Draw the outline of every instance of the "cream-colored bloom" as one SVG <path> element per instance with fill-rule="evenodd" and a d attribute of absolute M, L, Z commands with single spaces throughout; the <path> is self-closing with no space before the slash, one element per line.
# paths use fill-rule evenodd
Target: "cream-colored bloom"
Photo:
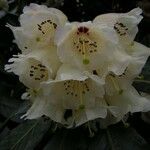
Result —
<path fill-rule="evenodd" d="M 150 102 L 147 98 L 140 95 L 132 85 L 133 82 L 136 77 L 141 73 L 142 69 L 144 66 L 148 57 L 150 54 L 150 49 L 138 43 L 134 42 L 134 45 L 128 47 L 127 51 L 132 57 L 132 59 L 129 64 L 125 71 L 122 75 L 118 76 L 111 74 L 106 77 L 105 92 L 105 97 L 104 97 L 109 105 L 110 106 L 117 106 L 116 114 L 118 115 L 122 115 L 122 116 L 129 112 L 135 112 L 144 111 L 148 111 L 150 106 Z M 112 113 L 115 112 L 113 109 Z"/>
<path fill-rule="evenodd" d="M 45 115 L 49 117 L 54 121 L 62 124 L 68 127 L 75 127 L 92 120 L 99 118 L 101 122 L 107 125 L 120 121 L 127 113 L 131 112 L 148 111 L 150 107 L 150 101 L 145 97 L 140 95 L 132 85 L 133 81 L 140 73 L 150 53 L 150 49 L 136 42 L 133 42 L 135 36 L 138 30 L 137 26 L 141 19 L 141 9 L 137 8 L 125 14 L 111 14 L 101 15 L 95 18 L 93 22 L 90 21 L 81 23 L 77 22 L 67 23 L 67 17 L 60 11 L 53 8 L 48 8 L 43 5 L 31 4 L 23 9 L 23 13 L 20 17 L 20 27 L 15 27 L 8 25 L 12 30 L 14 34 L 15 40 L 22 52 L 22 54 L 15 55 L 9 61 L 5 68 L 8 72 L 12 72 L 19 76 L 19 80 L 30 89 L 22 95 L 22 99 L 30 99 L 32 103 L 31 108 L 21 117 L 28 119 L 34 119 Z"/>
<path fill-rule="evenodd" d="M 135 42 L 131 45 L 129 45 L 126 49 L 126 51 L 132 58 L 129 64 L 129 65 L 124 73 L 125 74 L 127 75 L 123 77 L 126 77 L 127 80 L 133 80 L 135 78 L 141 73 L 142 69 L 144 66 L 147 60 L 150 55 L 150 48 L 147 47 L 137 42 Z"/>
<path fill-rule="evenodd" d="M 33 50 L 33 49 L 37 49 L 45 47 L 50 45 L 54 45 L 54 37 L 55 31 L 66 23 L 67 19 L 67 18 L 60 10 L 53 8 L 49 8 L 43 5 L 31 4 L 28 6 L 27 6 L 23 9 L 23 13 L 20 17 L 20 22 L 21 26 L 20 27 L 16 27 L 9 25 L 8 25 L 13 32 L 15 37 L 15 40 L 20 49 L 21 49 L 22 53 L 27 53 Z"/>
<path fill-rule="evenodd" d="M 9 71 L 7 72 L 12 72 L 17 75 L 19 76 L 19 80 L 26 86 L 29 88 L 37 89 L 40 87 L 40 83 L 47 80 L 54 79 L 58 69 L 60 65 L 60 63 L 56 53 L 56 47 L 54 46 L 52 47 L 47 48 L 49 49 L 35 50 L 30 53 L 26 55 L 22 55 L 22 54 L 14 56 L 14 57 L 9 60 L 10 64 L 6 65 L 5 66 L 5 70 Z"/>
<path fill-rule="evenodd" d="M 131 84 L 133 82 L 124 79 L 123 77 L 118 77 L 110 75 L 109 75 L 106 80 L 105 91 L 105 97 L 104 97 L 106 101 L 109 106 L 115 106 L 113 109 L 109 109 L 114 116 L 117 117 L 121 118 L 122 117 L 129 112 L 134 113 L 132 112 L 148 111 L 148 110 L 150 106 L 150 101 L 146 98 L 141 96 Z"/>
<path fill-rule="evenodd" d="M 77 67 L 78 68 L 83 71 L 87 71 L 91 73 L 95 70 L 100 72 L 101 76 L 103 79 L 110 70 L 116 74 L 122 74 L 128 63 L 131 57 L 127 55 L 123 47 L 120 46 L 118 42 L 118 38 L 114 30 L 104 25 L 105 26 L 98 25 L 91 22 L 87 22 L 79 23 L 75 22 L 77 23 L 67 23 L 62 30 L 58 30 L 56 34 L 56 42 L 58 46 L 58 55 L 60 59 L 63 63 L 67 63 Z"/>
<path fill-rule="evenodd" d="M 48 97 L 44 96 L 42 90 L 39 90 L 37 94 L 36 95 L 31 97 L 30 100 L 32 102 L 32 106 L 30 108 L 26 113 L 26 114 L 23 115 L 22 118 L 29 119 L 35 119 L 40 117 L 44 115 L 48 116 L 49 117 L 54 121 L 58 122 L 63 123 L 65 122 L 63 117 L 64 115 L 64 110 L 62 106 L 61 102 L 60 102 L 55 105 L 52 104 L 50 100 L 50 97 Z"/>
<path fill-rule="evenodd" d="M 87 77 L 81 72 L 75 68 L 72 67 L 68 65 L 62 65 L 59 70 L 57 76 L 56 80 L 54 80 L 48 81 L 42 84 L 42 88 L 35 94 L 30 97 L 31 102 L 32 100 L 32 105 L 25 115 L 22 116 L 22 118 L 30 119 L 34 119 L 43 116 L 41 115 L 45 115 L 49 117 L 54 121 L 63 124 L 68 127 L 78 126 L 90 120 L 92 120 L 96 118 L 103 118 L 107 115 L 107 111 L 105 107 L 105 102 L 102 98 L 102 97 L 104 93 L 102 86 L 97 84 L 97 83 Z M 28 93 L 25 93 L 25 98 L 27 94 Z M 69 111 L 69 115 L 67 114 Z"/>
<path fill-rule="evenodd" d="M 140 8 L 136 8 L 127 13 L 122 14 L 112 13 L 108 14 L 100 15 L 95 18 L 93 22 L 97 24 L 106 24 L 114 29 L 118 35 L 119 38 L 121 43 L 126 45 L 130 45 L 133 41 L 138 31 L 138 29 L 137 25 L 139 24 L 143 17 L 141 16 L 142 10 Z"/>
<path fill-rule="evenodd" d="M 67 118 L 64 124 L 69 124 L 67 125 L 72 126 L 75 124 L 77 126 L 86 122 L 90 120 L 92 120 L 99 117 L 104 118 L 106 117 L 107 112 L 105 107 L 103 107 L 103 100 L 102 98 L 104 94 L 104 91 L 102 85 L 94 81 L 87 77 L 81 72 L 75 68 L 72 68 L 68 65 L 63 65 L 59 70 L 55 81 L 49 81 L 42 84 L 42 89 L 44 90 L 45 96 L 49 97 L 49 104 L 57 107 L 58 104 L 63 106 L 64 112 L 67 110 L 71 110 L 72 115 Z M 56 121 L 59 122 L 59 120 Z"/>

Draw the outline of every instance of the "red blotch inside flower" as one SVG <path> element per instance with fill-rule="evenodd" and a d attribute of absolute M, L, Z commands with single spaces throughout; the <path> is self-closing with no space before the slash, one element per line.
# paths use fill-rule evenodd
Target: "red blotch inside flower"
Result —
<path fill-rule="evenodd" d="M 82 26 L 78 28 L 77 34 L 82 33 L 87 33 L 88 34 L 89 29 L 86 27 L 82 27 Z"/>

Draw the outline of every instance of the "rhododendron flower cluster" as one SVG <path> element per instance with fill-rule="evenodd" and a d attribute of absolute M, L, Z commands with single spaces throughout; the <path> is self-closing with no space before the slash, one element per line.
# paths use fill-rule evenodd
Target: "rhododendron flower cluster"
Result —
<path fill-rule="evenodd" d="M 32 103 L 32 105 L 28 111 L 21 117 L 28 119 L 34 119 L 45 115 L 49 117 L 54 121 L 62 124 L 67 127 L 75 127 L 92 120 L 99 119 L 110 124 L 118 122 L 128 113 L 149 111 L 150 109 L 150 100 L 147 98 L 140 95 L 132 85 L 133 81 L 140 73 L 150 54 L 150 49 L 143 45 L 134 41 L 136 35 L 138 31 L 138 25 L 142 19 L 141 15 L 142 11 L 140 8 L 136 8 L 127 13 L 117 14 L 114 13 L 101 15 L 97 16 L 94 20 L 86 22 L 69 22 L 67 18 L 60 10 L 53 8 L 49 8 L 43 5 L 31 4 L 23 9 L 23 13 L 20 17 L 20 26 L 18 27 L 7 25 L 12 31 L 14 35 L 16 43 L 20 49 L 21 53 L 13 56 L 5 67 L 8 72 L 12 72 L 18 76 L 20 81 L 27 87 L 27 91 L 22 95 L 22 99 L 29 99 Z"/>

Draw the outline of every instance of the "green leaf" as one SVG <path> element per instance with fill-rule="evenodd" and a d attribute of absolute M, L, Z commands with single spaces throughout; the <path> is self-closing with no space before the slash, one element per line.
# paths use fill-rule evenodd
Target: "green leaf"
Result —
<path fill-rule="evenodd" d="M 108 139 L 106 133 L 107 132 L 102 131 L 104 132 L 100 132 L 94 137 L 90 140 L 89 149 L 90 150 L 109 150 L 110 144 L 109 146 Z"/>
<path fill-rule="evenodd" d="M 87 133 L 89 131 L 84 132 L 83 128 L 71 129 L 62 129 L 56 132 L 45 147 L 44 150 L 91 150 L 148 150 L 149 145 L 147 143 L 132 127 L 126 128 L 123 126 L 121 126 L 115 125 L 110 127 L 106 130 L 99 130 L 95 135 L 93 138 L 90 138 Z"/>
<path fill-rule="evenodd" d="M 50 121 L 45 121 L 43 120 L 45 119 L 41 118 L 37 120 L 29 120 L 16 127 L 16 128 L 12 130 L 10 134 L 3 138 L 3 139 L 0 143 L 0 150 L 33 150 L 36 146 L 41 140 L 45 133 L 49 130 L 50 126 Z"/>
<path fill-rule="evenodd" d="M 27 101 L 17 100 L 13 98 L 9 99 L 11 98 L 2 97 L 0 100 L 0 114 L 7 118 L 8 119 L 9 119 L 16 122 L 20 122 L 24 121 L 19 118 L 26 112 L 30 105 L 29 101 Z"/>
<path fill-rule="evenodd" d="M 3 129 L 3 130 L 0 134 L 0 140 L 1 142 L 3 138 L 7 135 L 9 135 L 7 134 L 11 132 L 10 131 L 7 127 Z"/>
<path fill-rule="evenodd" d="M 114 126 L 108 129 L 107 130 L 107 135 L 109 144 L 111 149 L 114 150 L 147 150 L 148 145 L 146 141 L 132 128 L 130 127 L 128 128 L 116 126 Z"/>
<path fill-rule="evenodd" d="M 81 129 L 82 128 L 73 129 L 72 130 L 68 129 L 63 129 L 59 131 L 58 130 L 50 140 L 46 146 L 45 146 L 44 150 L 87 150 L 88 146 L 87 137 Z"/>

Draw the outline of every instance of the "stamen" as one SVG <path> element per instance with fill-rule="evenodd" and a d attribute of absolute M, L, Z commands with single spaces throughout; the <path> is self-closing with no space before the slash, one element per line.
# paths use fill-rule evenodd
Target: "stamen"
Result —
<path fill-rule="evenodd" d="M 84 41 L 84 39 L 82 43 L 83 55 L 84 59 L 83 57 L 83 64 L 85 64 L 85 65 L 89 63 L 89 61 L 87 61 L 86 56 L 86 50 Z M 83 39 L 83 36 L 82 38 Z"/>
<path fill-rule="evenodd" d="M 92 54 L 97 52 L 97 42 L 95 41 L 90 40 L 89 37 L 89 28 L 85 27 L 82 27 L 82 26 L 78 28 L 76 33 L 77 33 L 76 37 L 74 39 L 73 43 L 75 50 L 77 50 L 78 53 L 82 55 L 82 62 L 84 65 L 88 65 L 90 63 L 90 59 L 89 59 Z"/>
<path fill-rule="evenodd" d="M 46 67 L 41 64 L 40 65 L 38 61 L 36 62 L 34 62 L 34 64 L 30 66 L 29 75 L 29 77 L 35 80 L 36 81 L 43 81 L 47 80 L 48 76 L 48 72 L 46 68 Z"/>
<path fill-rule="evenodd" d="M 139 79 L 144 80 L 144 76 L 142 75 L 140 75 L 136 78 Z"/>
<path fill-rule="evenodd" d="M 114 26 L 114 28 L 119 35 L 121 36 L 125 36 L 127 33 L 128 29 L 123 23 L 117 22 Z"/>
<path fill-rule="evenodd" d="M 55 30 L 57 28 L 57 24 L 51 20 L 49 19 L 50 20 L 46 20 L 42 22 L 39 24 L 37 24 L 38 29 L 42 34 L 46 34 L 48 32 L 49 34 L 49 31 Z"/>
<path fill-rule="evenodd" d="M 71 81 L 67 81 L 62 85 L 64 85 L 64 89 L 66 93 L 66 95 L 70 95 L 74 97 L 78 97 L 77 101 L 78 99 L 80 103 L 79 109 L 84 109 L 85 107 L 83 97 L 86 93 L 90 91 L 90 90 L 86 81 L 79 81 L 69 80 Z"/>
<path fill-rule="evenodd" d="M 110 78 L 114 86 L 114 87 L 120 96 L 123 92 L 123 88 L 122 90 L 119 85 L 115 80 L 114 77 L 110 76 Z"/>
<path fill-rule="evenodd" d="M 130 124 L 126 122 L 122 119 L 123 120 L 121 120 L 124 125 L 125 128 L 127 128 L 131 125 Z"/>
<path fill-rule="evenodd" d="M 83 96 L 82 89 L 82 85 L 79 85 L 80 98 L 80 106 L 78 107 L 83 108 L 84 107 L 83 102 Z"/>
<path fill-rule="evenodd" d="M 94 131 L 93 133 L 90 126 L 90 122 L 87 122 L 88 129 L 89 131 L 90 137 L 94 137 L 95 133 L 94 135 Z"/>

